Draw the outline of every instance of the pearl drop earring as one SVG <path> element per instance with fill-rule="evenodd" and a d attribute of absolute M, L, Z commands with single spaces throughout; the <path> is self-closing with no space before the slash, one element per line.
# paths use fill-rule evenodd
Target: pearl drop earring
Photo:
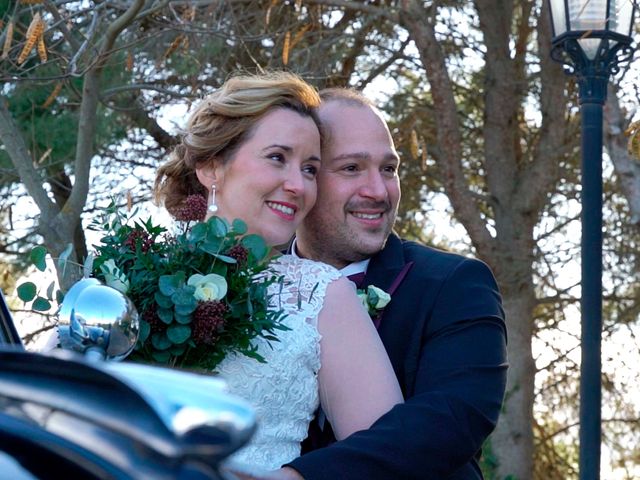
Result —
<path fill-rule="evenodd" d="M 216 188 L 215 184 L 213 184 L 210 191 L 208 201 L 208 208 L 207 206 L 208 211 L 212 213 L 216 213 L 217 212 L 219 207 L 216 203 Z"/>

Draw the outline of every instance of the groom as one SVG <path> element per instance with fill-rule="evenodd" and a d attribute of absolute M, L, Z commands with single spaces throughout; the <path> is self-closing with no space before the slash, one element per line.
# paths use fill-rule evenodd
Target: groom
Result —
<path fill-rule="evenodd" d="M 330 425 L 313 435 L 316 449 L 295 460 L 279 472 L 292 479 L 320 480 L 349 479 L 438 479 L 473 480 L 482 478 L 478 463 L 481 446 L 496 425 L 503 398 L 506 378 L 506 333 L 500 296 L 493 276 L 485 263 L 402 240 L 391 232 L 400 198 L 400 187 L 397 172 L 399 160 L 389 130 L 379 111 L 361 94 L 351 90 L 331 89 L 320 93 L 324 101 L 319 112 L 326 136 L 321 171 L 318 176 L 318 199 L 314 208 L 298 231 L 293 247 L 298 255 L 322 261 L 341 269 L 344 275 L 366 272 L 363 285 L 374 285 L 391 293 L 391 299 L 380 319 L 378 330 L 390 358 L 405 398 L 405 403 L 396 406 L 369 428 L 324 448 Z"/>

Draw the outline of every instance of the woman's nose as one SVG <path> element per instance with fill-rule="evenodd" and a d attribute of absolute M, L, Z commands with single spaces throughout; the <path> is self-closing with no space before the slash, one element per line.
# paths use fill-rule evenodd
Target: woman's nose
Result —
<path fill-rule="evenodd" d="M 284 190 L 292 193 L 298 196 L 302 193 L 305 187 L 302 172 L 290 171 L 284 181 L 283 186 Z"/>

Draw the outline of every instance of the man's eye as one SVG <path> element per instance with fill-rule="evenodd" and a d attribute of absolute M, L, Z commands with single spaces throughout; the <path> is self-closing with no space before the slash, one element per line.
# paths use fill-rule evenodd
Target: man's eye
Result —
<path fill-rule="evenodd" d="M 317 175 L 318 171 L 318 169 L 313 165 L 307 165 L 303 167 L 303 171 L 304 173 L 314 177 Z"/>
<path fill-rule="evenodd" d="M 354 172 L 358 170 L 358 169 L 357 165 L 347 165 L 343 167 L 343 170 L 349 172 Z"/>
<path fill-rule="evenodd" d="M 385 167 L 384 167 L 383 171 L 388 174 L 395 175 L 397 172 L 397 167 L 394 165 L 389 165 Z"/>

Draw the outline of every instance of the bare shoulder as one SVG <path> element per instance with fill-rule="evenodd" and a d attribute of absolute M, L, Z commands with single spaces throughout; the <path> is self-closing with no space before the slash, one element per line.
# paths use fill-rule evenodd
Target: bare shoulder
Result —
<path fill-rule="evenodd" d="M 336 278 L 330 282 L 327 288 L 327 296 L 335 297 L 339 297 L 341 299 L 357 299 L 357 291 L 355 286 L 353 282 L 346 278 L 340 275 L 340 276 Z"/>
<path fill-rule="evenodd" d="M 332 281 L 327 287 L 324 306 L 320 316 L 320 324 L 339 324 L 344 322 L 354 324 L 360 323 L 359 320 L 365 321 L 369 318 L 363 305 L 357 294 L 356 286 L 345 277 L 341 277 Z"/>

